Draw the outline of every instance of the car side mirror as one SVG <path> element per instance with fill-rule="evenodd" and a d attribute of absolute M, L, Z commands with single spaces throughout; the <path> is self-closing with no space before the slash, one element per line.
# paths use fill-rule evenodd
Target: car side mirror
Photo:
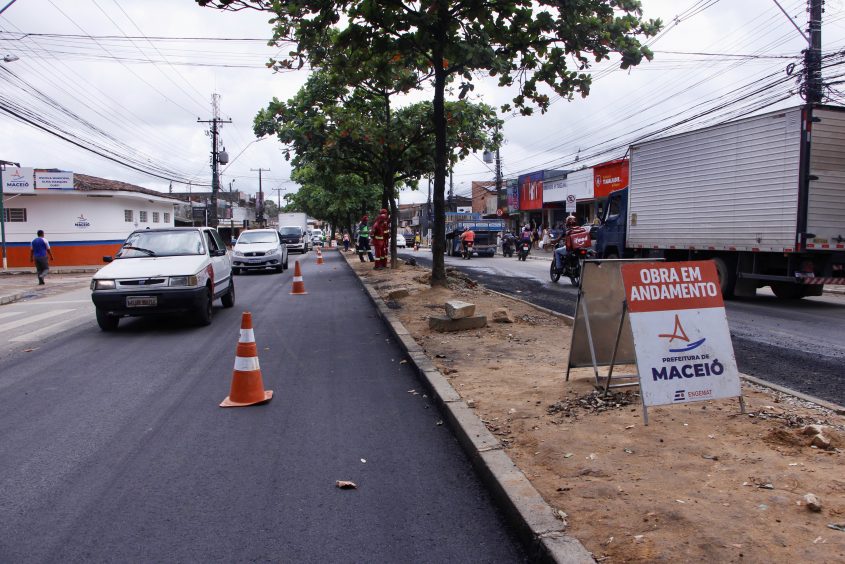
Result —
<path fill-rule="evenodd" d="M 111 256 L 103 256 L 102 259 L 104 263 L 109 263 L 113 261 L 113 257 Z"/>

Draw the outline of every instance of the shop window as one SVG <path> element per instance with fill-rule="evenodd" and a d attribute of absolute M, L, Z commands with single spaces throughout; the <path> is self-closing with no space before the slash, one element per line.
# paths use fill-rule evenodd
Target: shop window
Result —
<path fill-rule="evenodd" d="M 132 222 L 134 221 L 134 217 L 133 210 L 124 210 L 124 214 L 125 222 Z"/>
<path fill-rule="evenodd" d="M 26 208 L 4 208 L 4 222 L 27 222 L 27 217 Z"/>
<path fill-rule="evenodd" d="M 139 221 L 145 224 L 148 220 L 148 215 L 146 211 L 139 211 Z"/>
<path fill-rule="evenodd" d="M 152 212 L 152 222 L 155 223 L 159 223 L 159 220 L 160 216 L 159 212 Z"/>

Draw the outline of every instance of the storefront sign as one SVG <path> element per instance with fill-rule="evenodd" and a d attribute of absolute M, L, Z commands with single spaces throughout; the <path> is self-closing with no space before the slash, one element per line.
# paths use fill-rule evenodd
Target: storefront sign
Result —
<path fill-rule="evenodd" d="M 537 210 L 542 209 L 543 201 L 543 171 L 533 173 L 519 176 L 519 207 L 520 211 Z"/>
<path fill-rule="evenodd" d="M 82 214 L 75 219 L 74 226 L 78 229 L 84 230 L 90 228 L 91 224 L 89 220 Z"/>
<path fill-rule="evenodd" d="M 741 396 L 739 377 L 715 265 L 711 260 L 679 263 L 634 263 L 621 265 L 621 269 L 635 348 L 643 402 L 645 406 L 662 405 Z"/>
<path fill-rule="evenodd" d="M 593 170 L 594 174 L 594 197 L 601 198 L 608 196 L 612 192 L 627 187 L 629 182 L 629 161 L 626 159 L 619 159 L 595 166 Z"/>
<path fill-rule="evenodd" d="M 35 171 L 35 189 L 74 190 L 73 177 L 73 172 L 63 171 Z"/>
<path fill-rule="evenodd" d="M 34 191 L 34 168 L 29 168 L 9 167 L 2 171 L 3 192 L 7 194 L 12 193 L 28 193 Z"/>

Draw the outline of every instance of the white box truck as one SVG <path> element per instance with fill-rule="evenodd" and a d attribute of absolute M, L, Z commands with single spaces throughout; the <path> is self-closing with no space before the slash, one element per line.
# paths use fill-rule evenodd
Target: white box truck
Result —
<path fill-rule="evenodd" d="M 600 257 L 661 257 L 671 261 L 714 259 L 719 273 L 724 295 L 753 295 L 757 288 L 769 285 L 779 298 L 795 298 L 821 294 L 824 284 L 845 284 L 845 108 L 815 105 L 778 111 L 633 145 L 630 149 L 630 176 L 628 188 L 611 193 L 603 211 L 603 223 L 596 231 L 596 250 Z"/>
<path fill-rule="evenodd" d="M 302 253 L 307 253 L 311 246 L 307 214 L 302 212 L 291 212 L 289 213 L 279 213 L 278 218 L 279 232 L 289 251 L 294 251 Z"/>

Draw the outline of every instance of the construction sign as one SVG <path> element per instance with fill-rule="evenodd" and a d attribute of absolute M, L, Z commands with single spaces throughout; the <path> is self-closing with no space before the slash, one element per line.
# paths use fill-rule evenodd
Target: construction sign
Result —
<path fill-rule="evenodd" d="M 716 268 L 712 260 L 676 263 L 633 263 L 621 265 L 621 270 L 630 320 L 644 406 L 663 405 L 741 396 L 739 375 L 733 350 Z"/>

